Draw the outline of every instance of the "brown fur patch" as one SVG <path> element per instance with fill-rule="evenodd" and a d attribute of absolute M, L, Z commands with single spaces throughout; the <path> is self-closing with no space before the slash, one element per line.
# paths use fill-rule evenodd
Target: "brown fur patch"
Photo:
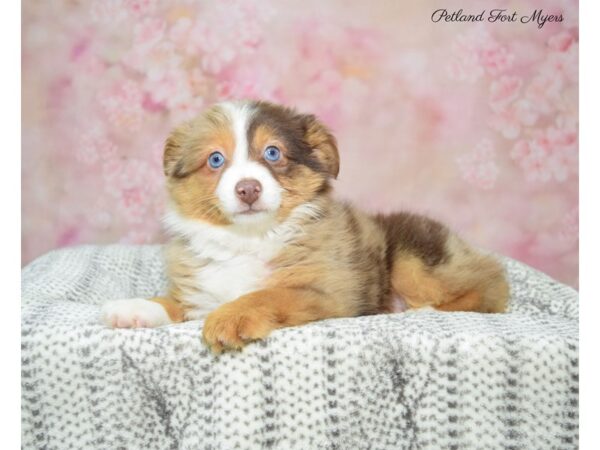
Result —
<path fill-rule="evenodd" d="M 378 215 L 374 218 L 379 222 L 385 231 L 388 245 L 388 253 L 393 261 L 397 254 L 406 253 L 417 257 L 430 267 L 439 264 L 450 258 L 446 248 L 446 242 L 449 232 L 445 226 L 435 220 L 416 214 L 403 212 L 386 215 Z"/>
<path fill-rule="evenodd" d="M 339 169 L 339 157 L 336 140 L 326 127 L 312 115 L 299 114 L 295 110 L 266 102 L 253 102 L 256 111 L 248 130 L 248 141 L 253 142 L 257 127 L 267 127 L 272 135 L 276 136 L 283 141 L 288 151 L 287 158 L 295 164 L 303 165 L 314 171 L 333 178 L 337 177 Z"/>
<path fill-rule="evenodd" d="M 282 203 L 277 216 L 279 220 L 284 220 L 294 208 L 313 199 L 318 195 L 330 191 L 329 178 L 337 176 L 339 168 L 339 157 L 335 140 L 325 127 L 317 121 L 314 116 L 301 115 L 292 110 L 263 102 L 255 103 L 256 110 L 248 131 L 251 158 L 267 167 L 273 176 L 283 188 Z M 271 145 L 276 146 L 281 152 L 281 159 L 276 162 L 266 161 L 263 156 L 265 149 Z"/>

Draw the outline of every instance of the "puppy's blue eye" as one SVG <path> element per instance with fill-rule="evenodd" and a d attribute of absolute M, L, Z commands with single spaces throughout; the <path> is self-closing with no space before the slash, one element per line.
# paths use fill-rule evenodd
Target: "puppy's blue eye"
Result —
<path fill-rule="evenodd" d="M 273 146 L 270 146 L 265 149 L 264 156 L 265 159 L 272 162 L 278 161 L 280 158 L 280 151 L 277 147 Z"/>
<path fill-rule="evenodd" d="M 213 168 L 216 169 L 220 167 L 224 164 L 225 160 L 225 157 L 219 152 L 214 152 L 209 156 L 208 161 L 209 165 Z"/>

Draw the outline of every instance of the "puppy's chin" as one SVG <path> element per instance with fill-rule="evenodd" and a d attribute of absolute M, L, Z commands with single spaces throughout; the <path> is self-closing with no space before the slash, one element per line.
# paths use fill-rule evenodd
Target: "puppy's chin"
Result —
<path fill-rule="evenodd" d="M 261 210 L 259 211 L 239 212 L 230 215 L 230 219 L 236 228 L 250 232 L 261 232 L 266 230 L 276 224 L 277 211 L 269 210 Z"/>

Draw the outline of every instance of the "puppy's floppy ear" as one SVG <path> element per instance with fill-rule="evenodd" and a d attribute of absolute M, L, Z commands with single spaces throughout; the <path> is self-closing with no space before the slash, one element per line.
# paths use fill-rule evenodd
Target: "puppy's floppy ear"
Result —
<path fill-rule="evenodd" d="M 327 127 L 320 122 L 314 115 L 302 115 L 302 121 L 304 132 L 304 140 L 311 148 L 315 157 L 331 177 L 337 178 L 339 171 L 339 155 L 336 140 Z"/>
<path fill-rule="evenodd" d="M 172 130 L 166 141 L 164 150 L 163 163 L 164 174 L 169 177 L 181 178 L 185 176 L 184 163 L 183 159 L 184 153 L 184 146 L 187 136 L 186 130 L 189 127 L 188 124 L 184 124 Z"/>

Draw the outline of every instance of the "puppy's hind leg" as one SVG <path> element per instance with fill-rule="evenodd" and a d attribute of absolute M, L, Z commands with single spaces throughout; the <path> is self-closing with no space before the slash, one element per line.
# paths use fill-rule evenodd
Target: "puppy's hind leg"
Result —
<path fill-rule="evenodd" d="M 445 245 L 447 256 L 436 265 L 428 265 L 425 261 L 414 254 L 398 252 L 392 265 L 391 280 L 393 290 L 405 299 L 410 308 L 432 307 L 441 311 L 505 312 L 510 292 L 503 268 L 493 257 L 481 253 L 469 247 L 455 235 L 449 234 Z"/>
<path fill-rule="evenodd" d="M 485 254 L 471 247 L 455 235 L 450 235 L 447 244 L 448 251 L 451 256 L 447 264 L 439 266 L 435 273 L 449 286 L 452 293 L 457 294 L 449 301 L 439 305 L 435 308 L 446 311 L 475 311 L 489 313 L 500 313 L 506 311 L 510 294 L 510 290 L 505 271 L 501 263 L 491 255 Z"/>

